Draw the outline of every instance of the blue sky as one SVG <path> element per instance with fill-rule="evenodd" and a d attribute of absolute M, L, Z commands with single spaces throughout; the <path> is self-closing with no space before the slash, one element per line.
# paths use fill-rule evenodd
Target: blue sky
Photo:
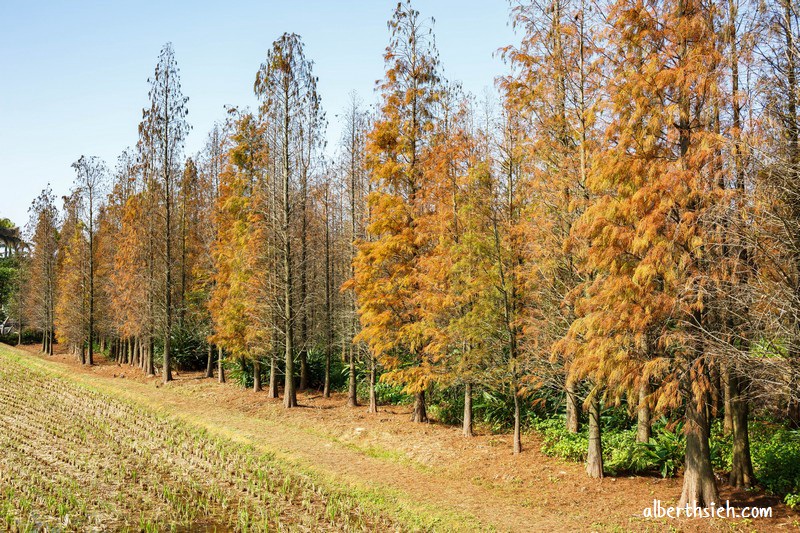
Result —
<path fill-rule="evenodd" d="M 253 106 L 252 84 L 257 70 L 273 40 L 286 31 L 302 35 L 308 57 L 314 61 L 324 108 L 329 118 L 328 143 L 336 143 L 340 130 L 335 116 L 348 104 L 350 91 L 356 91 L 366 104 L 375 101 L 374 84 L 383 74 L 382 54 L 388 41 L 387 23 L 397 0 L 320 0 L 227 2 L 219 1 L 43 1 L 0 0 L 0 215 L 24 226 L 30 201 L 49 183 L 58 197 L 68 192 L 74 175 L 69 165 L 82 154 L 102 157 L 113 169 L 118 153 L 137 141 L 137 128 L 148 93 L 147 79 L 152 73 L 162 44 L 172 41 L 180 69 L 184 94 L 190 97 L 188 119 L 193 128 L 185 145 L 188 156 L 200 149 L 214 121 L 224 118 L 224 105 Z M 479 94 L 506 68 L 494 53 L 499 47 L 517 42 L 509 22 L 507 0 L 415 0 L 414 7 L 427 17 L 434 17 L 437 43 L 446 78 L 461 81 L 466 89 Z"/>

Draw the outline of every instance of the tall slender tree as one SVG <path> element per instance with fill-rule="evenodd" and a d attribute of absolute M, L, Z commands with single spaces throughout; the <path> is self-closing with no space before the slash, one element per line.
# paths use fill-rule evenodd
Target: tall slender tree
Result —
<path fill-rule="evenodd" d="M 420 231 L 419 222 L 428 212 L 425 182 L 425 149 L 429 142 L 439 78 L 437 54 L 430 26 L 408 2 L 400 2 L 389 22 L 390 42 L 385 52 L 386 76 L 379 86 L 382 98 L 381 108 L 367 142 L 367 164 L 375 189 L 370 198 L 371 213 L 368 230 L 373 239 L 361 242 L 356 260 L 355 289 L 359 299 L 359 313 L 363 329 L 355 339 L 365 341 L 387 370 L 382 379 L 403 385 L 415 398 L 412 421 L 427 422 L 425 391 L 434 379 L 431 363 L 425 356 L 425 336 L 419 298 L 422 281 L 417 268 L 420 260 L 430 247 L 427 237 Z"/>
<path fill-rule="evenodd" d="M 362 109 L 357 97 L 354 92 L 344 115 L 346 121 L 343 136 L 341 140 L 342 158 L 341 164 L 343 168 L 349 224 L 348 229 L 350 264 L 349 278 L 353 279 L 355 275 L 355 260 L 358 249 L 356 242 L 364 237 L 366 187 L 365 150 L 367 115 Z M 345 327 L 348 332 L 347 363 L 349 368 L 348 381 L 348 405 L 353 407 L 358 405 L 356 376 L 357 376 L 356 366 L 361 344 L 355 340 L 358 332 L 358 322 L 356 294 L 349 290 L 348 306 L 349 308 Z M 374 372 L 370 368 L 370 390 L 374 392 Z M 376 407 L 370 402 L 370 412 L 375 412 Z"/>
<path fill-rule="evenodd" d="M 705 217 L 719 197 L 712 162 L 719 137 L 709 126 L 707 106 L 719 89 L 719 60 L 706 4 L 685 0 L 659 2 L 650 10 L 637 9 L 637 3 L 621 0 L 612 5 L 608 17 L 613 30 L 609 41 L 614 71 L 609 86 L 612 117 L 606 132 L 608 148 L 599 157 L 587 184 L 599 197 L 587 208 L 581 221 L 583 235 L 589 239 L 589 266 L 598 273 L 578 305 L 578 315 L 569 333 L 576 336 L 578 367 L 615 398 L 623 392 L 634 393 L 640 380 L 653 378 L 660 384 L 654 394 L 659 408 L 682 406 L 685 410 L 687 440 L 682 504 L 706 506 L 719 501 L 711 464 L 709 441 L 710 425 L 708 403 L 712 389 L 710 370 L 715 362 L 704 341 L 703 329 L 710 319 L 703 302 L 707 295 L 708 252 L 714 242 Z M 657 351 L 650 350 L 650 334 L 655 332 Z"/>
<path fill-rule="evenodd" d="M 25 309 L 30 321 L 43 332 L 42 351 L 50 355 L 54 354 L 55 328 L 55 315 L 57 275 L 57 253 L 59 244 L 58 213 L 53 195 L 48 185 L 33 202 L 29 210 L 30 216 L 28 227 L 32 251 L 28 264 L 27 286 L 23 289 L 30 295 Z"/>
<path fill-rule="evenodd" d="M 88 248 L 86 259 L 88 264 L 87 285 L 87 351 L 86 364 L 94 365 L 95 320 L 96 294 L 95 286 L 96 282 L 96 217 L 105 193 L 104 189 L 107 172 L 105 163 L 97 157 L 90 157 L 82 156 L 71 165 L 76 172 L 76 192 L 83 198 L 80 203 L 83 226 L 87 234 Z"/>
<path fill-rule="evenodd" d="M 173 327 L 175 281 L 173 277 L 176 230 L 175 232 L 176 191 L 180 177 L 183 145 L 190 128 L 186 120 L 188 98 L 182 94 L 179 71 L 171 43 L 167 43 L 161 50 L 154 74 L 150 81 L 150 107 L 145 110 L 140 132 L 152 149 L 145 153 L 152 159 L 148 164 L 152 170 L 154 179 L 158 181 L 160 195 L 158 207 L 163 218 L 158 233 L 163 246 L 160 252 L 160 267 L 163 274 L 163 291 L 161 295 L 161 320 L 163 340 L 163 381 L 167 382 L 172 380 L 171 352 Z"/>
<path fill-rule="evenodd" d="M 64 199 L 64 215 L 60 230 L 60 241 L 57 254 L 58 260 L 57 265 L 55 315 L 56 337 L 59 343 L 67 346 L 72 353 L 76 354 L 82 364 L 88 363 L 87 350 L 90 311 L 89 306 L 89 244 L 86 238 L 84 222 L 81 215 L 84 208 L 82 192 L 78 189 Z"/>
<path fill-rule="evenodd" d="M 254 86 L 255 93 L 262 100 L 261 111 L 265 119 L 276 125 L 273 151 L 277 154 L 281 179 L 281 193 L 279 199 L 279 206 L 282 215 L 280 237 L 282 248 L 282 277 L 283 303 L 281 312 L 283 321 L 285 373 L 284 406 L 288 408 L 297 406 L 294 364 L 295 350 L 295 293 L 292 222 L 296 219 L 298 206 L 294 193 L 300 179 L 304 180 L 306 176 L 298 176 L 298 169 L 304 169 L 303 161 L 309 158 L 303 151 L 308 142 L 306 135 L 316 134 L 321 126 L 321 108 L 311 61 L 306 58 L 302 41 L 297 34 L 283 34 L 273 45 L 257 74 Z M 299 207 L 303 211 L 303 203 Z"/>

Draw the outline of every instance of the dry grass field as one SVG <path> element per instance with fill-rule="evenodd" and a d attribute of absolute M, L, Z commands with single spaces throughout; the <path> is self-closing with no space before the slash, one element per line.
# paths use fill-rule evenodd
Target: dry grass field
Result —
<path fill-rule="evenodd" d="M 206 431 L 25 365 L 5 348 L 0 350 L 0 528 L 15 531 L 58 530 L 135 531 L 178 530 L 192 531 L 263 530 L 391 530 L 400 528 L 389 518 L 367 511 L 349 496 L 329 489 L 307 476 L 288 471 L 271 456 L 246 445 L 213 436 Z"/>

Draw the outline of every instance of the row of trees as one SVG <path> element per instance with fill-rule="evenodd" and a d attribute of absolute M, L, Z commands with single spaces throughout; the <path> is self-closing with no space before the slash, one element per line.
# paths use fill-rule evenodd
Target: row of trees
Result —
<path fill-rule="evenodd" d="M 754 482 L 746 427 L 753 407 L 783 410 L 792 424 L 800 427 L 800 149 L 798 10 L 791 1 L 607 0 L 539 0 L 513 3 L 512 20 L 522 35 L 521 44 L 501 50 L 511 72 L 498 79 L 500 98 L 477 99 L 443 78 L 430 23 L 407 3 L 399 3 L 391 19 L 378 107 L 367 113 L 354 96 L 335 158 L 325 157 L 325 122 L 312 65 L 297 34 L 286 34 L 274 42 L 253 86 L 261 104 L 255 111 L 232 108 L 196 157 L 183 160 L 182 147 L 187 133 L 186 104 L 170 45 L 161 52 L 135 150 L 122 153 L 112 177 L 96 158 L 76 161 L 76 187 L 60 216 L 48 191 L 33 203 L 32 250 L 27 271 L 29 314 L 44 334 L 43 350 L 52 352 L 53 333 L 90 365 L 95 344 L 152 375 L 157 355 L 169 382 L 174 358 L 203 347 L 209 377 L 217 353 L 219 380 L 224 381 L 223 358 L 250 362 L 256 391 L 261 389 L 262 364 L 269 364 L 269 396 L 278 397 L 281 372 L 285 407 L 297 406 L 296 389 L 310 388 L 309 350 L 321 350 L 326 364 L 320 388 L 331 394 L 331 363 L 339 353 L 349 368 L 348 404 L 357 405 L 357 368 L 367 369 L 371 412 L 377 411 L 376 380 L 403 386 L 414 398 L 413 421 L 427 421 L 426 395 L 434 386 L 464 388 L 464 435 L 472 435 L 472 396 L 475 388 L 507 391 L 514 399 L 514 452 L 521 452 L 522 400 L 543 390 L 563 391 L 569 431 L 578 431 L 583 407 L 589 412 L 588 475 L 602 477 L 601 405 L 624 405 L 638 413 L 639 439 L 647 442 L 654 414 L 684 419 L 687 442 L 682 504 L 708 505 L 719 500 L 708 447 L 711 420 L 723 415 L 735 441 L 731 484 L 748 487 Z"/>

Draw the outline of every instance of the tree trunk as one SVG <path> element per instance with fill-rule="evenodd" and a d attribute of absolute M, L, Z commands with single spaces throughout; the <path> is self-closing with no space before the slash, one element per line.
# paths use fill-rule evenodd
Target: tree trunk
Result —
<path fill-rule="evenodd" d="M 219 383 L 224 383 L 226 382 L 224 366 L 223 365 L 224 354 L 222 346 L 217 346 L 218 358 L 218 379 Z"/>
<path fill-rule="evenodd" d="M 144 369 L 143 354 L 142 349 L 142 345 L 140 337 L 135 337 L 134 352 L 135 362 L 134 366 L 140 370 Z"/>
<path fill-rule="evenodd" d="M 709 370 L 710 384 L 710 402 L 709 406 L 710 410 L 710 422 L 716 417 L 718 417 L 724 407 L 724 395 L 720 369 L 718 364 L 712 364 Z"/>
<path fill-rule="evenodd" d="M 164 374 L 163 378 L 164 384 L 172 380 L 171 365 L 171 341 L 168 336 L 169 334 L 165 334 L 164 347 L 164 357 L 163 364 Z"/>
<path fill-rule="evenodd" d="M 800 429 L 800 398 L 797 397 L 800 395 L 800 378 L 798 375 L 800 372 L 797 368 L 798 365 L 793 358 L 798 355 L 791 353 L 789 363 L 789 371 L 790 375 L 789 384 L 789 398 L 787 404 L 787 421 L 790 429 Z"/>
<path fill-rule="evenodd" d="M 733 430 L 733 419 L 732 414 L 733 410 L 732 403 L 733 393 L 731 389 L 732 384 L 730 378 L 730 372 L 729 365 L 725 364 L 722 370 L 722 376 L 721 376 L 724 399 L 723 404 L 724 411 L 723 422 L 723 430 L 725 435 L 729 435 Z"/>
<path fill-rule="evenodd" d="M 88 330 L 87 335 L 87 364 L 91 367 L 94 363 L 94 345 L 93 341 L 94 333 L 94 314 L 93 307 L 94 309 L 93 286 L 94 281 L 93 278 L 93 261 L 91 258 L 91 250 L 90 252 L 90 276 L 89 286 L 90 284 L 89 305 Z M 92 234 L 91 227 L 89 231 L 90 243 L 90 250 L 91 248 Z"/>
<path fill-rule="evenodd" d="M 782 10 L 780 27 L 784 34 L 785 48 L 781 51 L 787 61 L 783 71 L 786 76 L 787 89 L 785 92 L 786 110 L 782 118 L 785 124 L 788 153 L 788 183 L 792 184 L 789 201 L 792 205 L 793 222 L 797 223 L 800 216 L 800 211 L 797 207 L 797 186 L 800 169 L 800 121 L 798 121 L 798 83 L 797 76 L 798 46 L 793 27 L 796 1 L 791 0 L 781 0 Z M 788 408 L 787 412 L 789 427 L 793 429 L 800 429 L 800 382 L 798 366 L 800 365 L 800 347 L 796 342 L 792 342 L 789 351 L 789 367 L 790 371 Z M 794 290 L 795 302 L 800 301 L 800 282 L 795 282 Z M 800 332 L 800 319 L 795 319 L 794 328 L 796 334 Z M 795 267 L 800 269 L 800 257 L 796 256 Z M 795 235 L 795 243 L 800 240 L 800 236 Z"/>
<path fill-rule="evenodd" d="M 731 470 L 729 480 L 731 485 L 738 488 L 752 488 L 754 481 L 754 476 L 750 448 L 748 426 L 749 408 L 748 401 L 744 393 L 744 380 L 733 372 L 729 379 L 734 383 L 732 389 L 735 394 L 732 399 L 732 416 L 733 444 Z"/>
<path fill-rule="evenodd" d="M 213 346 L 210 344 L 208 344 L 207 359 L 207 363 L 205 377 L 208 378 L 213 378 Z"/>
<path fill-rule="evenodd" d="M 513 448 L 513 453 L 518 454 L 522 452 L 521 437 L 521 411 L 518 392 L 515 384 L 512 388 L 512 392 L 514 395 L 514 425 Z"/>
<path fill-rule="evenodd" d="M 358 405 L 356 375 L 355 358 L 355 345 L 350 344 L 349 351 L 349 380 L 348 403 L 348 407 L 354 407 Z"/>
<path fill-rule="evenodd" d="M 375 359 L 371 357 L 371 362 L 369 384 L 369 404 L 368 413 L 374 414 L 378 412 L 377 403 L 376 386 L 377 372 Z"/>
<path fill-rule="evenodd" d="M 253 361 L 253 382 L 254 380 L 253 389 L 254 392 L 258 392 L 262 391 L 261 378 L 261 373 L 260 362 L 257 357 Z"/>
<path fill-rule="evenodd" d="M 574 380 L 568 379 L 566 386 L 566 427 L 569 433 L 578 433 L 580 429 L 580 411 L 577 390 L 577 385 Z"/>
<path fill-rule="evenodd" d="M 276 399 L 279 398 L 278 385 L 278 378 L 277 371 L 278 367 L 277 358 L 274 354 L 271 358 L 270 377 L 269 388 L 268 393 L 268 397 Z"/>
<path fill-rule="evenodd" d="M 428 422 L 428 418 L 426 413 L 425 396 L 425 391 L 421 391 L 415 394 L 415 398 L 411 421 L 418 423 Z"/>
<path fill-rule="evenodd" d="M 284 408 L 292 408 L 297 406 L 296 391 L 294 380 L 294 368 L 293 353 L 291 337 L 291 331 L 289 331 L 286 339 L 285 360 L 284 400 Z M 287 321 L 286 325 L 287 329 L 291 327 Z"/>
<path fill-rule="evenodd" d="M 643 380 L 639 389 L 637 415 L 637 442 L 644 443 L 648 443 L 651 436 L 651 413 L 647 398 L 650 393 L 650 385 L 648 381 Z"/>
<path fill-rule="evenodd" d="M 155 376 L 154 351 L 154 345 L 153 338 L 151 337 L 148 344 L 147 349 L 147 376 Z"/>
<path fill-rule="evenodd" d="M 170 174 L 171 170 L 169 155 L 170 132 L 163 136 L 164 142 L 164 158 L 162 162 L 164 175 L 165 236 L 164 240 L 165 260 L 164 266 L 165 282 L 164 288 L 165 316 L 163 368 L 163 380 L 165 384 L 172 380 L 171 363 L 172 303 L 172 229 L 171 225 L 172 209 L 172 180 Z M 166 123 L 168 128 L 170 118 L 168 115 Z"/>
<path fill-rule="evenodd" d="M 330 228 L 331 224 L 330 215 L 330 184 L 326 182 L 325 191 L 325 338 L 325 369 L 323 393 L 323 397 L 330 398 L 330 377 L 331 355 L 333 348 L 332 287 L 333 281 L 332 270 L 331 247 Z"/>
<path fill-rule="evenodd" d="M 308 367 L 307 352 L 305 348 L 302 348 L 299 354 L 300 369 L 299 390 L 304 392 L 308 387 Z"/>
<path fill-rule="evenodd" d="M 472 384 L 468 382 L 465 385 L 464 403 L 463 430 L 463 435 L 466 437 L 470 437 L 474 436 L 473 429 L 473 420 L 472 397 Z"/>
<path fill-rule="evenodd" d="M 292 210 L 290 200 L 290 182 L 291 164 L 289 155 L 290 137 L 289 86 L 284 85 L 283 105 L 284 109 L 282 130 L 283 138 L 282 216 L 283 264 L 283 310 L 285 341 L 285 360 L 284 407 L 289 408 L 297 406 L 294 378 L 294 352 L 293 337 L 294 319 L 293 296 L 293 284 L 290 221 Z"/>
<path fill-rule="evenodd" d="M 89 248 L 88 252 L 89 266 L 89 291 L 88 298 L 89 302 L 88 317 L 88 363 L 90 366 L 94 364 L 95 306 L 95 289 L 94 291 L 95 279 L 94 242 L 94 187 L 90 186 L 85 189 L 88 193 L 88 226 Z"/>
<path fill-rule="evenodd" d="M 698 408 L 693 398 L 689 397 L 686 403 L 686 423 L 685 427 L 686 437 L 685 466 L 683 486 L 679 507 L 709 507 L 712 503 L 719 504 L 719 497 L 711 462 L 709 440 L 709 423 L 706 407 Z"/>
<path fill-rule="evenodd" d="M 800 429 L 800 401 L 792 397 L 789 401 L 787 412 L 788 418 L 788 427 L 791 429 Z M 796 392 L 792 392 L 793 395 L 798 393 Z"/>
<path fill-rule="evenodd" d="M 325 369 L 323 393 L 323 397 L 330 398 L 330 379 L 331 359 L 330 346 L 326 346 L 325 359 Z"/>
<path fill-rule="evenodd" d="M 301 203 L 300 210 L 301 214 L 300 257 L 300 292 L 299 296 L 300 304 L 300 346 L 299 355 L 300 369 L 299 390 L 304 391 L 308 388 L 308 362 L 307 358 L 308 328 L 307 296 L 308 290 L 307 286 L 308 270 L 307 258 L 308 252 L 307 242 L 308 222 L 307 206 L 308 202 L 308 162 L 303 162 L 301 174 Z"/>
<path fill-rule="evenodd" d="M 358 170 L 357 160 L 359 156 L 357 112 L 356 103 L 353 99 L 353 105 L 349 113 L 350 122 L 349 126 L 350 142 L 349 154 L 350 158 L 349 165 L 349 177 L 350 229 L 349 239 L 350 243 L 350 273 L 351 279 L 355 279 L 355 258 L 357 254 L 357 233 L 359 217 L 356 210 L 356 190 L 358 178 Z M 354 339 L 357 333 L 357 299 L 353 290 L 348 301 L 350 313 L 349 321 L 350 333 L 349 380 L 348 405 L 352 407 L 358 405 L 355 366 L 355 346 Z M 370 396 L 369 413 L 377 413 L 377 402 L 374 396 L 374 362 L 370 370 Z M 424 394 L 422 400 L 422 418 L 427 418 L 424 411 Z M 417 409 L 415 399 L 415 417 Z"/>
<path fill-rule="evenodd" d="M 603 479 L 603 474 L 602 441 L 601 435 L 600 412 L 600 399 L 595 393 L 590 402 L 588 417 L 588 445 L 586 471 L 589 477 L 596 479 Z"/>

